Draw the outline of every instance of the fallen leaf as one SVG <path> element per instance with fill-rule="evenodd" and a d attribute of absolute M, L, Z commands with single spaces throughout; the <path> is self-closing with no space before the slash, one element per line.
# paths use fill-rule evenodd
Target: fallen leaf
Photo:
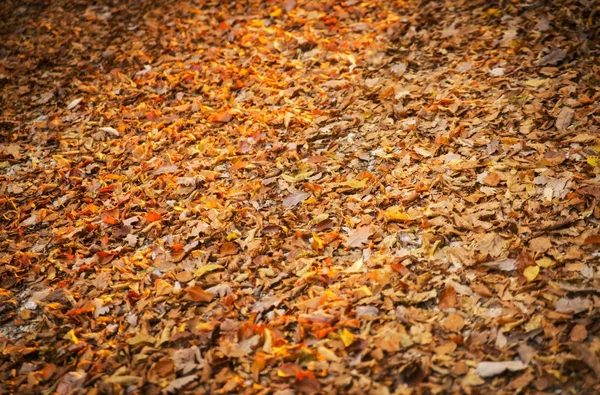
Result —
<path fill-rule="evenodd" d="M 552 243 L 550 239 L 546 237 L 539 237 L 531 240 L 530 239 L 529 245 L 530 249 L 534 252 L 543 253 L 550 249 L 552 247 Z"/>
<path fill-rule="evenodd" d="M 161 214 L 157 212 L 153 211 L 149 211 L 146 215 L 146 221 L 149 222 L 155 222 L 160 220 L 161 218 Z"/>
<path fill-rule="evenodd" d="M 211 293 L 207 292 L 199 286 L 197 285 L 195 286 L 186 288 L 185 291 L 187 295 L 187 299 L 197 302 L 207 302 L 211 301 L 215 296 Z"/>
<path fill-rule="evenodd" d="M 563 49 L 559 48 L 553 48 L 549 53 L 539 59 L 536 63 L 538 66 L 555 65 L 563 61 L 567 54 Z"/>
<path fill-rule="evenodd" d="M 578 297 L 572 299 L 563 297 L 556 302 L 554 306 L 555 310 L 560 313 L 574 313 L 576 314 L 589 309 L 592 304 L 592 302 L 586 298 Z"/>
<path fill-rule="evenodd" d="M 483 181 L 486 185 L 494 187 L 498 185 L 500 183 L 501 179 L 500 174 L 496 172 L 489 172 L 483 179 Z"/>
<path fill-rule="evenodd" d="M 569 336 L 570 336 L 570 340 L 574 342 L 580 342 L 584 341 L 587 337 L 588 333 L 584 325 L 578 324 L 572 328 L 572 329 Z"/>
<path fill-rule="evenodd" d="M 340 332 L 340 337 L 345 347 L 350 347 L 354 342 L 355 338 L 353 334 L 345 328 Z"/>
<path fill-rule="evenodd" d="M 191 376 L 186 376 L 178 378 L 170 382 L 169 383 L 163 390 L 164 393 L 177 393 L 183 388 L 190 383 L 194 381 L 199 378 L 195 375 L 189 375 Z"/>
<path fill-rule="evenodd" d="M 404 213 L 404 208 L 401 206 L 391 206 L 384 211 L 384 216 L 390 221 L 412 221 L 415 219 L 410 216 L 410 215 L 405 212 Z"/>
<path fill-rule="evenodd" d="M 75 108 L 83 99 L 82 97 L 75 99 L 70 102 L 67 107 L 68 110 L 71 110 Z"/>
<path fill-rule="evenodd" d="M 84 383 L 87 378 L 87 373 L 82 370 L 78 370 L 69 372 L 62 376 L 58 382 L 57 386 L 56 391 L 59 395 L 65 395 L 74 393 L 77 389 L 82 387 Z"/>
<path fill-rule="evenodd" d="M 283 200 L 283 207 L 286 208 L 291 208 L 302 202 L 310 197 L 310 194 L 300 191 L 298 191 L 286 196 Z"/>
<path fill-rule="evenodd" d="M 212 271 L 224 269 L 223 265 L 217 264 L 209 264 L 202 266 L 199 268 L 194 272 L 194 276 L 195 278 L 199 278 Z"/>
<path fill-rule="evenodd" d="M 491 377 L 501 374 L 507 370 L 513 372 L 523 370 L 527 368 L 527 365 L 520 361 L 504 361 L 500 362 L 479 362 L 475 372 L 484 378 Z"/>
<path fill-rule="evenodd" d="M 458 332 L 462 330 L 462 329 L 465 325 L 466 324 L 464 318 L 458 314 L 452 313 L 453 314 L 449 314 L 447 318 L 443 321 L 442 326 L 447 330 L 453 332 Z"/>
<path fill-rule="evenodd" d="M 558 115 L 555 124 L 556 128 L 560 131 L 565 129 L 570 125 L 573 118 L 574 113 L 573 109 L 565 106 L 561 110 Z"/>
<path fill-rule="evenodd" d="M 442 291 L 439 296 L 439 303 L 438 305 L 441 310 L 444 310 L 455 307 L 457 303 L 457 294 L 454 288 L 451 286 L 446 285 Z"/>
<path fill-rule="evenodd" d="M 349 232 L 348 236 L 344 242 L 344 245 L 351 248 L 361 248 L 364 244 L 368 243 L 368 237 L 372 234 L 370 225 L 366 225 L 364 226 L 360 226 L 354 230 Z"/>
<path fill-rule="evenodd" d="M 528 267 L 524 269 L 523 274 L 527 281 L 527 282 L 531 282 L 535 280 L 538 275 L 540 270 L 539 266 L 535 265 L 533 266 L 528 266 Z"/>
<path fill-rule="evenodd" d="M 504 251 L 506 246 L 506 241 L 500 236 L 497 233 L 491 232 L 482 236 L 477 243 L 477 250 L 484 254 L 488 254 L 492 257 L 497 257 L 501 255 Z"/>
<path fill-rule="evenodd" d="M 229 256 L 234 255 L 238 252 L 239 248 L 239 245 L 233 242 L 226 242 L 221 245 L 221 246 L 219 250 L 219 254 L 222 256 Z"/>

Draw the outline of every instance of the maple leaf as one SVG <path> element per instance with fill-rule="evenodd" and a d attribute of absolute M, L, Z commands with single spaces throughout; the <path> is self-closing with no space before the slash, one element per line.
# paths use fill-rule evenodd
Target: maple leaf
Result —
<path fill-rule="evenodd" d="M 350 231 L 344 243 L 347 247 L 354 248 L 361 248 L 364 244 L 368 243 L 368 237 L 372 234 L 371 229 L 371 225 L 363 225 L 365 226 L 360 226 L 354 230 Z"/>

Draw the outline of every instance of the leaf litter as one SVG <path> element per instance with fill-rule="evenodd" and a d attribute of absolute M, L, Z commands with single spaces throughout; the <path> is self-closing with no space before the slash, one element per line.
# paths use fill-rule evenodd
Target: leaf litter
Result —
<path fill-rule="evenodd" d="M 0 4 L 0 340 L 0 393 L 219 393 L 268 394 L 362 393 L 599 392 L 598 281 L 600 227 L 599 52 L 600 25 L 593 2 L 373 1 L 313 2 L 299 0 L 251 2 L 184 1 L 178 2 L 6 2 Z"/>

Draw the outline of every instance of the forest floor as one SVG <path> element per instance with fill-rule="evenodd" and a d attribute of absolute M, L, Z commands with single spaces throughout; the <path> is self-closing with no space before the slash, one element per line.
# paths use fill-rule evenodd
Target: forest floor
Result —
<path fill-rule="evenodd" d="M 273 394 L 509 393 L 600 392 L 600 5 L 593 1 L 251 1 L 9 1 L 0 6 L 0 392 L 26 394 L 210 393 Z"/>

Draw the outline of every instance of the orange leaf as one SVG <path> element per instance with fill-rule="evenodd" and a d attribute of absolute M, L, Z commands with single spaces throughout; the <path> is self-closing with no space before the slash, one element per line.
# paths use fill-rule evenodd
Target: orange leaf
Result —
<path fill-rule="evenodd" d="M 233 255 L 238 252 L 239 247 L 236 243 L 230 242 L 225 242 L 221 247 L 219 251 L 220 255 L 223 256 L 228 256 Z"/>
<path fill-rule="evenodd" d="M 600 244 L 600 235 L 590 235 L 592 236 L 588 236 L 584 241 L 584 245 L 596 244 Z"/>
<path fill-rule="evenodd" d="M 184 289 L 187 294 L 187 299 L 190 300 L 198 302 L 208 302 L 212 300 L 213 299 L 213 295 L 212 294 L 205 291 L 199 286 L 193 286 L 195 287 L 191 287 Z"/>
<path fill-rule="evenodd" d="M 146 221 L 149 222 L 155 222 L 160 220 L 161 218 L 161 214 L 157 212 L 153 211 L 151 211 L 146 214 Z"/>
<path fill-rule="evenodd" d="M 104 211 L 106 212 L 101 213 L 101 218 L 103 222 L 109 225 L 116 225 L 119 221 L 114 217 L 118 216 L 118 212 L 115 208 L 114 210 Z"/>
<path fill-rule="evenodd" d="M 209 121 L 212 123 L 225 123 L 229 122 L 232 118 L 232 117 L 231 113 L 227 110 L 223 110 L 213 114 L 209 117 Z"/>

